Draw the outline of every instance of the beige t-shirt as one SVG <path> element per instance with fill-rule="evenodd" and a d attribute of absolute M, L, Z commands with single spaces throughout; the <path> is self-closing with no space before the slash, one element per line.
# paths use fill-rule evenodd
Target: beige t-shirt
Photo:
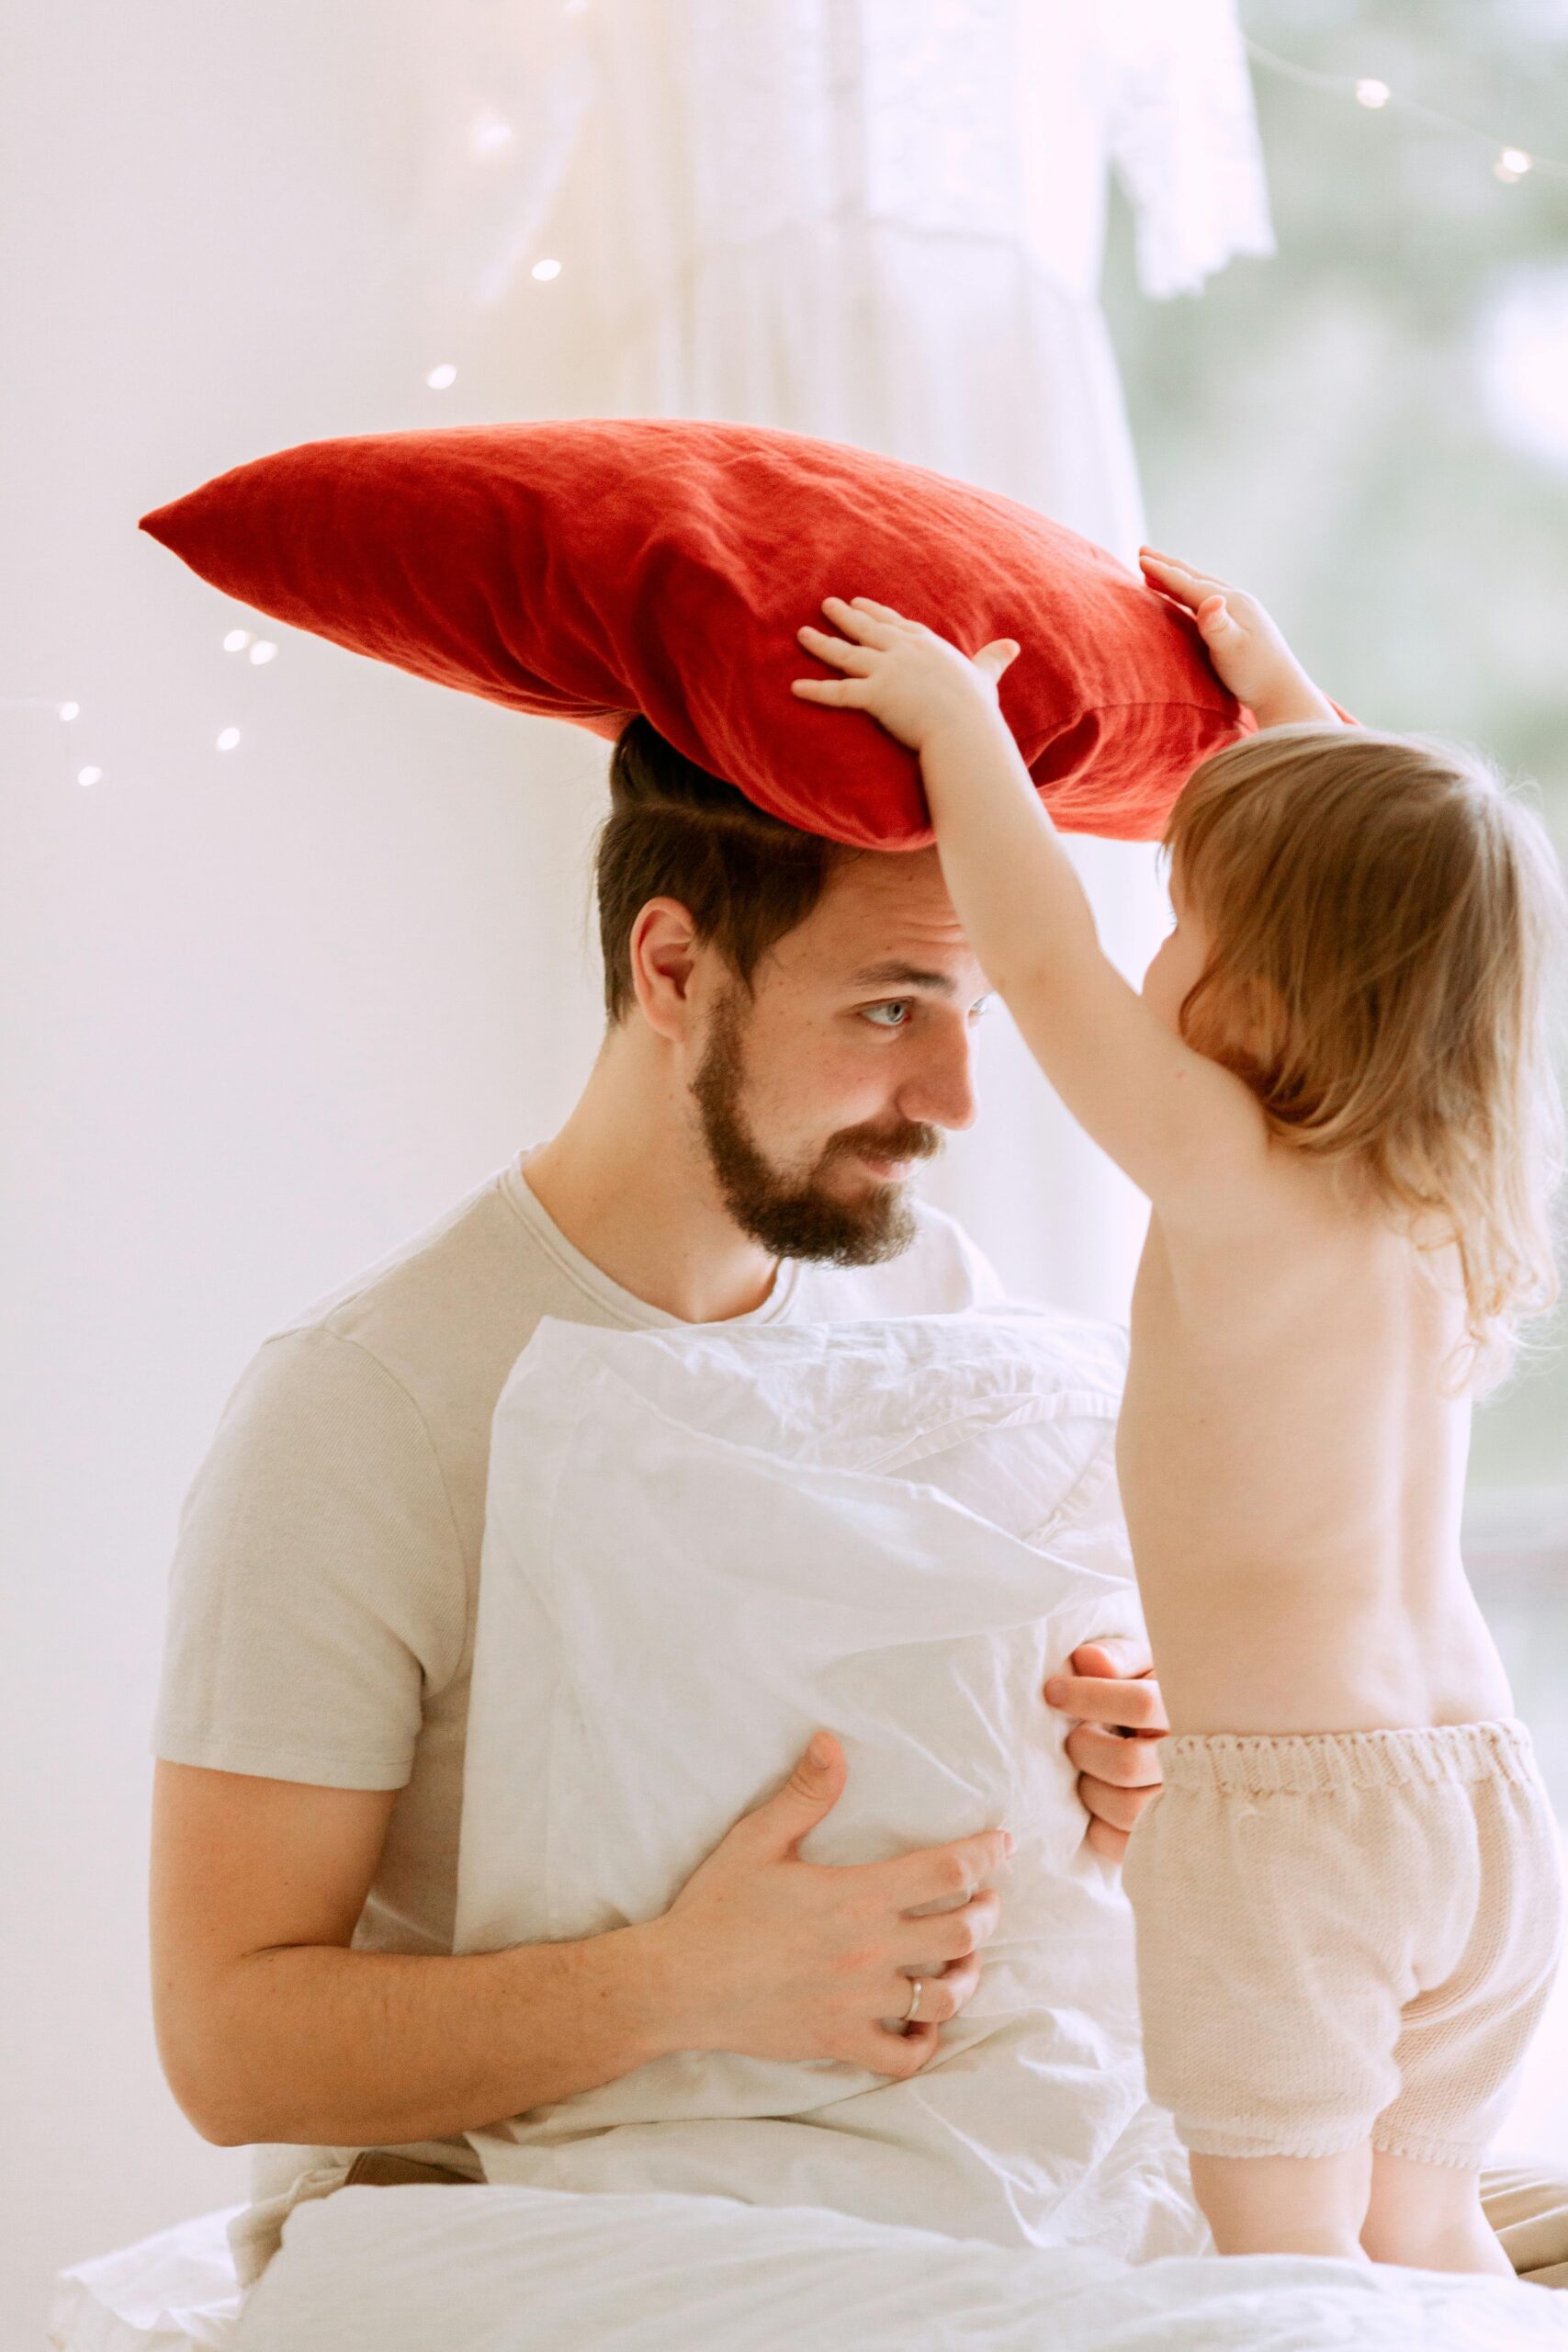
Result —
<path fill-rule="evenodd" d="M 336 1787 L 399 1791 L 376 1877 L 352 1940 L 356 1950 L 451 1953 L 460 1802 L 491 1418 L 510 1370 L 543 1317 L 613 1328 L 668 1327 L 680 1321 L 616 1285 L 567 1240 L 523 1181 L 520 1161 L 501 1171 L 444 1219 L 264 1344 L 238 1384 L 184 1507 L 173 1566 L 153 1753 L 176 1763 Z M 1002 1295 L 996 1275 L 953 1221 L 926 1207 L 910 1250 L 887 1264 L 849 1271 L 786 1261 L 767 1301 L 742 1321 L 834 1320 L 961 1310 Z M 347 2162 L 355 2151 L 258 2149 L 254 2192 L 271 2197 L 308 2168 Z M 463 2140 L 407 2144 L 405 2152 L 479 2176 L 473 2152 Z"/>

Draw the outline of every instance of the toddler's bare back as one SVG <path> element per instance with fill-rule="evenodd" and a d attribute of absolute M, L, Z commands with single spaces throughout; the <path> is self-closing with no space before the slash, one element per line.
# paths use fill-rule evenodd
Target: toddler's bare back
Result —
<path fill-rule="evenodd" d="M 1460 1564 L 1459 1528 L 1470 1419 L 1469 1402 L 1442 1393 L 1452 1351 L 1464 1340 L 1463 1297 L 1449 1258 L 1420 1252 L 1373 1204 L 1348 1201 L 1342 1175 L 1275 1147 L 1263 1193 L 1224 1234 L 1171 1236 L 1153 1218 L 1134 1297 L 1130 1370 L 1119 1435 L 1119 1471 L 1148 1627 L 1174 1731 L 1284 1732 L 1391 1728 L 1492 1720 L 1512 1713 L 1509 1685 Z"/>

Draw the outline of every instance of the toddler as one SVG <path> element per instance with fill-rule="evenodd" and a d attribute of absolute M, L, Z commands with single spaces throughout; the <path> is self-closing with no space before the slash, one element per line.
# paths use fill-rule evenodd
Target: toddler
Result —
<path fill-rule="evenodd" d="M 1509 2269 L 1479 2205 L 1479 2168 L 1549 1992 L 1562 1933 L 1558 1843 L 1547 1797 L 1459 1554 L 1470 1395 L 1506 1363 L 1514 1320 L 1554 1292 L 1547 1215 L 1558 1130 L 1544 1033 L 1545 970 L 1562 898 L 1541 826 L 1477 761 L 1452 749 L 1343 724 L 1253 599 L 1145 549 L 1146 579 L 1193 611 L 1219 674 L 1257 717 L 1259 731 L 1205 761 L 1184 786 L 1166 831 L 1174 924 L 1137 994 L 1100 951 L 1088 902 L 1000 715 L 996 683 L 1020 648 L 1001 639 L 973 656 L 869 599 L 824 604 L 838 636 L 806 627 L 800 641 L 839 677 L 795 682 L 803 699 L 869 712 L 920 758 L 945 880 L 974 951 L 1066 1106 L 1151 1201 L 1134 1295 L 1118 1464 L 1148 1631 L 1170 1721 L 1162 1792 L 1139 1820 L 1127 1856 L 1151 2096 L 1172 2111 L 1220 2252 L 1297 2251 L 1465 2270 Z"/>

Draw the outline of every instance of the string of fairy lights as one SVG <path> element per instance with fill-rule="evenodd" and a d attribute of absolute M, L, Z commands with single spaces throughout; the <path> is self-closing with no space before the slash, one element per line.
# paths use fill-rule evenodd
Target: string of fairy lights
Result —
<path fill-rule="evenodd" d="M 279 650 L 277 643 L 243 628 L 232 628 L 220 639 L 223 651 L 230 654 L 245 653 L 252 666 L 264 667 L 275 660 Z M 83 704 L 73 698 L 60 700 L 46 696 L 0 697 L 0 708 L 36 708 L 52 711 L 59 721 L 72 727 L 83 718 Z M 222 754 L 238 749 L 243 740 L 240 727 L 229 723 L 220 729 L 214 739 L 214 748 Z M 105 771 L 97 763 L 88 763 L 77 768 L 75 781 L 80 787 L 90 788 L 105 780 Z"/>
<path fill-rule="evenodd" d="M 1369 111 L 1403 117 L 1462 140 L 1489 156 L 1494 177 L 1504 185 L 1517 185 L 1531 174 L 1556 180 L 1568 180 L 1568 161 L 1543 156 L 1500 138 L 1476 124 L 1431 107 L 1377 76 L 1335 74 L 1303 66 L 1247 38 L 1244 45 L 1250 59 L 1268 72 L 1301 86 L 1348 98 Z"/>
<path fill-rule="evenodd" d="M 1369 112 L 1404 119 L 1463 141 L 1488 157 L 1494 177 L 1504 186 L 1517 186 L 1529 178 L 1568 182 L 1568 160 L 1545 156 L 1495 135 L 1478 125 L 1432 107 L 1379 76 L 1333 73 L 1304 66 L 1247 37 L 1243 44 L 1252 63 L 1274 77 L 1355 104 Z M 476 117 L 466 134 L 468 153 L 478 165 L 504 153 L 515 141 L 515 127 L 491 108 Z M 222 650 L 260 669 L 273 662 L 280 650 L 276 642 L 243 627 L 233 627 L 221 637 Z M 51 709 L 61 723 L 75 728 L 85 716 L 79 699 L 25 695 L 0 698 L 0 707 Z M 451 390 L 459 379 L 458 365 L 447 358 L 430 366 L 423 379 L 428 390 L 439 394 Z M 529 274 L 534 283 L 546 286 L 561 277 L 564 263 L 547 254 L 533 261 Z M 222 755 L 237 751 L 243 741 L 240 726 L 227 723 L 215 734 L 214 749 Z M 76 768 L 75 782 L 89 789 L 106 780 L 103 766 L 89 761 Z M 563 14 L 581 14 L 589 0 L 562 0 Z"/>

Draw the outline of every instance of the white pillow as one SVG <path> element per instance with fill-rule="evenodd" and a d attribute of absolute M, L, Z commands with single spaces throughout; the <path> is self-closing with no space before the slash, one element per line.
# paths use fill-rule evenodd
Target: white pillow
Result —
<path fill-rule="evenodd" d="M 582 1937 L 658 1916 L 737 1818 L 778 1787 L 818 1724 L 839 1734 L 849 1759 L 847 1793 L 802 1850 L 823 1863 L 877 1860 L 1004 1824 L 1018 1839 L 978 1992 L 932 2062 L 908 2085 L 839 2064 L 782 2064 L 726 2053 L 678 2053 L 572 2099 L 469 2135 L 491 2178 L 578 2189 L 676 2188 L 840 2210 L 1017 2242 L 1076 2235 L 1135 2257 L 1202 2243 L 1175 2140 L 1142 2101 L 1129 1919 L 1115 1871 L 1089 1848 L 1062 1719 L 1043 1704 L 1042 1683 L 1081 1641 L 1139 1627 L 1112 1462 L 1124 1343 L 1111 1328 L 1028 1308 L 835 1326 L 709 1327 L 628 1335 L 546 1321 L 514 1368 L 495 1413 L 466 1763 L 455 1949 Z"/>

